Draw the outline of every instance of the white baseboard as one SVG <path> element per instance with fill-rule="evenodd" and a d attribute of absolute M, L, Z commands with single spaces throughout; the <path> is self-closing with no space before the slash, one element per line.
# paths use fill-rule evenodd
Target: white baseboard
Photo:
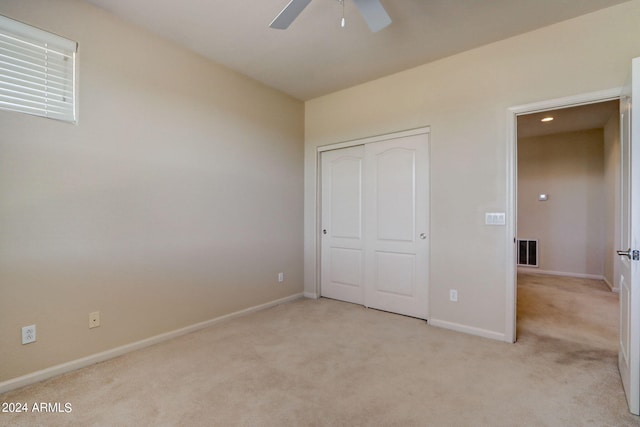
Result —
<path fill-rule="evenodd" d="M 580 273 L 562 272 L 554 271 L 542 270 L 535 268 L 517 267 L 518 272 L 538 274 L 558 276 L 571 277 L 588 279 L 601 280 L 605 280 L 605 278 L 601 275 L 584 274 Z"/>
<path fill-rule="evenodd" d="M 613 286 L 606 277 L 603 277 L 603 280 L 607 285 L 610 288 L 611 292 L 619 293 L 620 291 L 620 289 Z"/>
<path fill-rule="evenodd" d="M 314 299 L 318 299 L 318 295 L 315 293 L 308 292 L 304 292 L 304 294 L 303 294 L 305 298 Z"/>
<path fill-rule="evenodd" d="M 118 347 L 58 365 L 5 381 L 0 383 L 0 394 L 35 383 L 103 361 L 168 340 L 211 326 L 220 322 L 228 320 L 273 307 L 285 303 L 299 299 L 306 295 L 299 293 L 290 296 L 255 306 L 172 331 Z"/>
<path fill-rule="evenodd" d="M 479 328 L 469 326 L 437 319 L 432 318 L 428 320 L 428 324 L 434 326 L 452 330 L 499 341 L 505 341 L 511 343 L 511 340 L 506 340 L 505 334 Z"/>

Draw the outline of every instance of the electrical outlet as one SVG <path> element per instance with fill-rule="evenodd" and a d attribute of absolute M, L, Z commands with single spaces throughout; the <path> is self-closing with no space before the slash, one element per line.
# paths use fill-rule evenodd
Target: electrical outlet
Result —
<path fill-rule="evenodd" d="M 28 326 L 22 327 L 22 345 L 26 344 L 31 343 L 36 341 L 36 325 L 32 325 Z"/>
<path fill-rule="evenodd" d="M 450 292 L 450 301 L 453 302 L 457 302 L 458 300 L 458 291 L 454 289 L 451 289 Z"/>
<path fill-rule="evenodd" d="M 278 275 L 278 282 L 280 283 L 284 282 L 284 274 L 283 272 L 279 272 Z"/>
<path fill-rule="evenodd" d="M 100 325 L 100 313 L 98 310 L 97 312 L 93 312 L 89 314 L 89 328 L 93 328 L 101 326 Z"/>

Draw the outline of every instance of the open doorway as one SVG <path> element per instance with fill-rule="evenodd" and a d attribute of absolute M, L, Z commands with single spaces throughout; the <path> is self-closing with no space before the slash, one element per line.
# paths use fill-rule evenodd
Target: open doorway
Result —
<path fill-rule="evenodd" d="M 619 203 L 620 173 L 619 100 L 607 101 L 523 114 L 517 116 L 517 161 L 516 165 L 517 251 L 517 335 L 530 334 L 551 339 L 566 340 L 597 348 L 615 355 L 617 351 L 618 312 L 617 281 L 615 250 L 619 245 Z"/>

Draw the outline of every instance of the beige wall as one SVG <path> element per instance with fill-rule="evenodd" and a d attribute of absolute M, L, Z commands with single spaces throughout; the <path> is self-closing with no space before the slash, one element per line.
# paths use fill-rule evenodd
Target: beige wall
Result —
<path fill-rule="evenodd" d="M 580 276 L 585 275 L 602 277 L 604 272 L 605 205 L 604 168 L 604 138 L 602 129 L 594 129 L 586 131 L 574 132 L 518 139 L 518 217 L 517 221 L 518 237 L 524 239 L 538 239 L 539 270 L 549 272 Z M 544 193 L 549 197 L 547 201 L 538 201 L 538 195 Z"/>
<path fill-rule="evenodd" d="M 604 277 L 611 288 L 619 290 L 619 276 L 617 259 L 616 250 L 621 249 L 620 244 L 620 151 L 620 119 L 619 114 L 615 114 L 606 124 L 604 130 L 604 158 L 605 216 L 604 261 Z"/>
<path fill-rule="evenodd" d="M 129 25 L 81 1 L 2 0 L 0 13 L 79 41 L 79 123 L 74 125 L 0 110 L 0 382 L 15 377 L 303 291 L 303 136 L 304 104 Z M 21 346 L 20 327 L 36 323 L 38 342 Z M 102 327 L 88 330 L 88 313 L 100 310 Z M 277 272 L 285 272 L 285 284 L 277 284 Z"/>
<path fill-rule="evenodd" d="M 539 101 L 619 87 L 623 84 L 632 57 L 640 56 L 640 2 L 635 0 L 627 3 L 447 58 L 307 102 L 305 112 L 305 291 L 316 292 L 317 229 L 316 224 L 316 147 L 327 144 L 427 125 L 431 127 L 431 239 L 430 306 L 431 319 L 447 325 L 499 338 L 506 333 L 507 279 L 506 227 L 484 226 L 484 212 L 507 211 L 507 108 Z M 458 303 L 448 302 L 448 291 L 451 287 L 459 290 Z"/>

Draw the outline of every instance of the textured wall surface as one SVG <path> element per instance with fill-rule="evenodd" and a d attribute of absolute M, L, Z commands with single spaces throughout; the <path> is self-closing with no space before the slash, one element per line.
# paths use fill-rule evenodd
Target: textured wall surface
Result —
<path fill-rule="evenodd" d="M 79 42 L 78 60 L 79 122 L 75 125 L 0 110 L 0 377 L 1 381 L 274 300 L 303 292 L 303 170 L 304 104 L 132 26 L 82 1 L 9 0 L 0 2 L 0 13 Z M 37 343 L 21 346 L 20 326 L 37 324 Z M 88 313 L 100 310 L 102 326 L 88 330 Z M 277 272 L 285 272 L 285 283 L 277 283 Z"/>

